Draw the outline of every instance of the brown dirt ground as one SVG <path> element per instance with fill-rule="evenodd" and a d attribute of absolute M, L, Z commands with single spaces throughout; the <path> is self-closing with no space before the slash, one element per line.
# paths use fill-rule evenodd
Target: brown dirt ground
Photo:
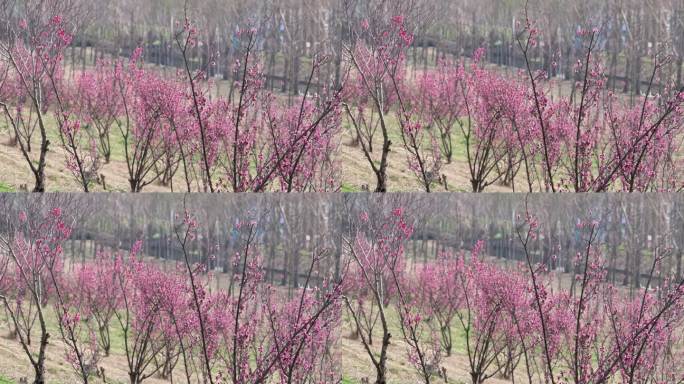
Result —
<path fill-rule="evenodd" d="M 1 324 L 2 335 L 0 335 L 0 375 L 16 382 L 25 376 L 30 382 L 32 378 L 32 369 L 25 354 L 18 341 L 8 338 L 8 329 L 6 323 Z M 72 368 L 64 359 L 64 346 L 55 332 L 51 332 L 51 342 L 47 350 L 46 373 L 47 383 L 52 384 L 77 383 L 78 379 Z M 100 365 L 105 368 L 105 375 L 108 383 L 128 383 L 126 358 L 124 354 L 115 353 L 103 359 Z M 153 377 L 144 382 L 152 384 L 170 383 L 168 381 Z M 101 379 L 94 377 L 93 383 L 104 383 Z"/>
<path fill-rule="evenodd" d="M 351 131 L 345 128 L 341 135 L 338 156 L 341 166 L 341 184 L 344 191 L 360 191 L 364 184 L 373 189 L 375 185 L 375 179 L 370 167 L 359 146 L 351 146 L 352 138 Z M 33 176 L 18 146 L 9 146 L 10 139 L 7 130 L 0 130 L 0 182 L 18 191 L 24 183 L 30 191 L 33 185 Z M 46 174 L 48 191 L 80 191 L 79 184 L 65 166 L 65 151 L 60 147 L 58 138 L 53 138 L 47 158 Z M 390 191 L 421 191 L 421 186 L 417 178 L 406 166 L 407 152 L 396 139 L 389 157 L 388 172 L 388 184 Z M 105 175 L 107 191 L 125 192 L 129 191 L 127 165 L 121 153 L 114 153 L 110 163 L 104 165 L 100 172 Z M 450 191 L 469 192 L 469 178 L 466 161 L 459 158 L 443 166 L 442 171 L 447 177 Z M 170 188 L 157 182 L 144 187 L 144 192 L 171 192 Z M 507 192 L 512 190 L 508 187 L 496 184 L 487 188 L 487 192 Z M 182 171 L 180 169 L 174 181 L 176 192 L 184 185 Z M 102 185 L 94 185 L 94 191 L 104 191 Z M 446 191 L 440 184 L 435 187 L 436 191 Z M 377 133 L 374 141 L 379 143 L 381 139 Z M 31 154 L 37 157 L 37 152 Z"/>
<path fill-rule="evenodd" d="M 342 361 L 343 376 L 348 383 L 360 383 L 364 377 L 374 378 L 374 370 L 360 341 L 350 338 L 351 330 L 346 324 L 343 329 L 339 345 Z M 22 377 L 32 378 L 32 369 L 18 341 L 8 338 L 8 325 L 3 317 L 0 323 L 0 376 L 18 382 Z M 47 375 L 47 382 L 51 384 L 77 382 L 77 377 L 72 369 L 64 360 L 64 347 L 55 329 L 52 333 L 51 343 L 48 347 L 46 367 Z M 393 341 L 389 349 L 388 369 L 391 383 L 406 384 L 418 382 L 419 378 L 413 368 L 406 359 L 406 344 L 397 336 Z M 110 356 L 103 359 L 100 365 L 105 368 L 108 383 L 127 383 L 127 364 L 123 351 L 115 350 Z M 443 364 L 446 368 L 449 379 L 448 383 L 468 383 L 467 358 L 463 353 L 458 352 L 449 357 L 444 359 Z M 152 384 L 168 383 L 171 381 L 153 377 L 144 382 Z M 183 382 L 180 363 L 173 382 Z M 486 382 L 493 384 L 510 383 L 505 380 L 493 378 Z M 94 377 L 93 383 L 102 383 L 101 379 Z M 393 334 L 400 335 L 397 328 Z M 435 382 L 443 382 L 440 378 Z"/>

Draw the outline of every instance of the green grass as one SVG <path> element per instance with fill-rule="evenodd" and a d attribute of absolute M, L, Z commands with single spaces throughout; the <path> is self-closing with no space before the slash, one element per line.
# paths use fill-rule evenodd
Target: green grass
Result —
<path fill-rule="evenodd" d="M 343 192 L 358 192 L 359 190 L 359 189 L 352 185 L 346 184 L 342 184 L 340 188 L 340 191 Z"/>
<path fill-rule="evenodd" d="M 14 189 L 10 186 L 9 185 L 2 182 L 0 182 L 0 192 L 14 192 Z M 0 381 L 0 384 L 1 384 L 4 382 Z M 3 378 L 0 378 L 1 381 L 2 379 Z"/>
<path fill-rule="evenodd" d="M 0 384 L 14 384 L 14 381 L 11 380 L 3 376 L 0 376 Z"/>

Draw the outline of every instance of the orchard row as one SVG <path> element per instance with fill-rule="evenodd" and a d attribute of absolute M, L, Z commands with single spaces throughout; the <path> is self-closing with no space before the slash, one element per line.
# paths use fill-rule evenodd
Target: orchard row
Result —
<path fill-rule="evenodd" d="M 142 244 L 137 241 L 129 251 L 102 251 L 93 259 L 77 262 L 64 257 L 63 246 L 71 235 L 74 216 L 58 207 L 30 208 L 11 220 L 0 241 L 0 296 L 12 335 L 11 343 L 18 343 L 33 371 L 35 384 L 51 379 L 45 368 L 48 350 L 64 345 L 63 357 L 81 383 L 106 375 L 100 364 L 111 353 L 114 337 L 120 338 L 130 383 L 137 384 L 151 377 L 213 383 L 340 383 L 345 359 L 339 346 L 344 324 L 348 324 L 369 361 L 367 376 L 379 384 L 398 380 L 387 369 L 388 360 L 406 359 L 420 380 L 426 384 L 448 380 L 444 360 L 454 353 L 467 356 L 467 371 L 473 384 L 495 377 L 545 383 L 683 383 L 684 280 L 662 267 L 668 251 L 658 249 L 651 255 L 646 285 L 632 294 L 608 281 L 598 221 L 590 220 L 576 224 L 583 247 L 574 257 L 572 273 L 551 272 L 536 261 L 531 249 L 539 228 L 537 220 L 528 214 L 520 218 L 516 232 L 526 259 L 513 267 L 498 264 L 484 254 L 482 241 L 457 254 L 441 253 L 436 259 L 412 266 L 403 249 L 413 236 L 414 219 L 400 206 L 392 205 L 363 212 L 353 219 L 353 235 L 343 238 L 344 248 L 340 271 L 327 270 L 323 261 L 327 254 L 322 249 L 306 257 L 303 283 L 293 290 L 267 283 L 257 240 L 260 219 L 238 222 L 233 230 L 239 241 L 225 285 L 212 287 L 217 272 L 193 261 L 191 251 L 198 238 L 198 221 L 189 211 L 174 219 L 174 234 L 184 257 L 171 269 L 141 254 Z"/>
<path fill-rule="evenodd" d="M 187 191 L 339 191 L 345 167 L 338 156 L 342 133 L 348 128 L 361 155 L 359 162 L 365 163 L 375 177 L 366 184 L 380 193 L 389 190 L 387 168 L 391 157 L 401 156 L 420 187 L 426 191 L 448 186 L 442 169 L 454 160 L 463 163 L 472 191 L 479 192 L 496 183 L 527 191 L 669 191 L 682 189 L 681 151 L 684 91 L 675 87 L 673 79 L 661 78 L 661 71 L 672 58 L 653 51 L 653 69 L 646 94 L 635 99 L 609 91 L 598 43 L 601 29 L 579 29 L 576 34 L 585 55 L 574 65 L 571 91 L 552 92 L 556 83 L 529 58 L 540 34 L 533 21 L 526 19 L 515 39 L 527 63 L 526 69 L 508 76 L 485 66 L 479 49 L 468 62 L 442 58 L 437 66 L 408 77 L 405 56 L 415 37 L 411 9 L 401 4 L 388 8 L 379 6 L 363 15 L 349 14 L 350 36 L 344 43 L 344 75 L 340 82 L 328 80 L 320 69 L 330 58 L 324 52 L 313 56 L 303 94 L 287 100 L 266 89 L 256 28 L 242 28 L 236 35 L 236 59 L 232 68 L 234 81 L 227 95 L 212 97 L 216 79 L 207 75 L 213 61 L 198 69 L 191 53 L 201 42 L 199 30 L 188 18 L 176 25 L 174 46 L 184 60 L 173 76 L 165 76 L 144 65 L 140 48 L 128 59 L 100 59 L 96 66 L 65 77 L 64 54 L 76 32 L 71 22 L 60 15 L 60 2 L 25 10 L 8 29 L 7 39 L 0 44 L 0 102 L 13 143 L 18 146 L 34 178 L 33 191 L 45 191 L 47 153 L 53 145 L 60 145 L 66 154 L 65 166 L 83 191 L 90 191 L 115 149 L 123 152 L 131 192 L 139 192 L 153 182 Z M 49 139 L 55 124 L 60 141 L 54 144 Z"/>

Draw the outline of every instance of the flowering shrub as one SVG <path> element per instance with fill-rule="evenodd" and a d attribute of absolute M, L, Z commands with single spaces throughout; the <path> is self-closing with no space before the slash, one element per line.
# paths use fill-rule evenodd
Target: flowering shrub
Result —
<path fill-rule="evenodd" d="M 335 383 L 341 381 L 339 341 L 344 315 L 350 322 L 355 342 L 360 342 L 375 371 L 377 382 L 392 380 L 387 361 L 399 358 L 392 337 L 401 337 L 402 355 L 425 384 L 447 377 L 443 361 L 456 353 L 465 355 L 471 382 L 478 384 L 496 376 L 509 378 L 525 376 L 529 381 L 551 383 L 676 382 L 684 378 L 681 368 L 681 332 L 684 325 L 684 280 L 661 269 L 665 253 L 657 250 L 651 259 L 645 287 L 632 294 L 608 281 L 598 220 L 580 221 L 576 227 L 582 250 L 573 257 L 569 274 L 551 271 L 536 261 L 531 246 L 542 224 L 528 213 L 516 230 L 526 258 L 518 264 L 504 266 L 487 257 L 483 241 L 456 255 L 442 253 L 438 258 L 417 263 L 407 260 L 404 250 L 414 233 L 413 219 L 402 206 L 380 204 L 358 214 L 339 278 L 319 269 L 325 252 L 315 252 L 310 258 L 301 286 L 288 291 L 267 283 L 257 241 L 259 220 L 239 221 L 234 228 L 237 244 L 226 285 L 213 290 L 214 270 L 192 260 L 193 242 L 198 241 L 198 220 L 187 211 L 174 228 L 183 258 L 176 266 L 163 266 L 144 257 L 140 241 L 127 252 L 102 251 L 93 259 L 74 263 L 72 271 L 64 267 L 63 244 L 72 233 L 69 213 L 57 208 L 21 212 L 12 222 L 10 237 L 0 237 L 0 299 L 8 316 L 13 334 L 21 345 L 39 380 L 45 380 L 45 360 L 49 337 L 47 315 L 53 315 L 65 350 L 64 359 L 83 383 L 99 372 L 99 362 L 112 351 L 112 333 L 121 334 L 130 383 L 139 383 L 155 375 L 170 378 L 181 372 L 188 381 L 247 383 L 284 382 Z"/>
<path fill-rule="evenodd" d="M 188 18 L 175 25 L 174 41 L 183 63 L 174 76 L 163 76 L 144 65 L 142 49 L 136 49 L 127 64 L 122 59 L 101 59 L 92 67 L 64 78 L 63 55 L 74 39 L 72 15 L 57 12 L 69 2 L 57 2 L 53 8 L 35 1 L 34 12 L 22 11 L 9 24 L 8 44 L 1 45 L 0 76 L 1 107 L 9 124 L 11 144 L 17 144 L 35 179 L 34 191 L 44 191 L 48 147 L 49 116 L 55 119 L 67 170 L 85 192 L 93 189 L 96 182 L 106 188 L 101 172 L 112 159 L 112 140 L 122 140 L 130 191 L 139 192 L 154 182 L 173 189 L 214 192 L 335 191 L 341 188 L 342 172 L 338 151 L 344 117 L 350 126 L 353 145 L 359 147 L 373 174 L 376 192 L 388 191 L 387 173 L 394 147 L 400 145 L 406 154 L 406 168 L 426 192 L 448 187 L 445 170 L 454 163 L 465 164 L 470 190 L 481 193 L 494 184 L 531 191 L 677 191 L 683 187 L 681 162 L 684 92 L 660 74 L 673 58 L 654 53 L 646 94 L 633 97 L 610 92 L 599 48 L 601 29 L 579 27 L 575 38 L 581 58 L 572 66 L 573 92 L 551 92 L 558 84 L 543 70 L 535 70 L 529 54 L 538 44 L 541 31 L 526 17 L 516 38 L 526 66 L 524 70 L 505 75 L 485 66 L 483 48 L 475 51 L 470 63 L 442 57 L 419 73 L 406 62 L 406 53 L 413 44 L 421 9 L 415 2 L 371 2 L 359 4 L 350 0 L 345 8 L 349 35 L 341 47 L 339 68 L 350 68 L 333 88 L 325 72 L 331 58 L 328 52 L 314 52 L 304 68 L 309 70 L 303 93 L 285 99 L 268 90 L 260 49 L 263 32 L 249 25 L 236 31 L 230 93 L 220 95 L 211 74 L 218 58 L 210 47 L 198 66 L 194 51 L 213 45 L 201 40 L 202 30 Z M 39 151 L 35 151 L 36 135 L 40 135 Z"/>

